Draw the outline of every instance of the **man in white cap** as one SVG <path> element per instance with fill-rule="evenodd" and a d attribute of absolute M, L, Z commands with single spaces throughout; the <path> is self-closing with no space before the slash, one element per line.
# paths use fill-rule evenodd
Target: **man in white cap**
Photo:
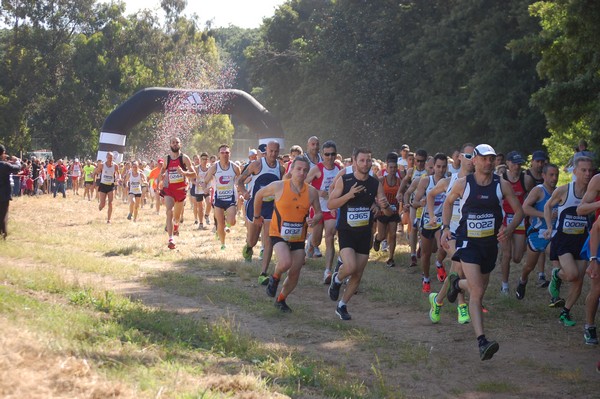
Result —
<path fill-rule="evenodd" d="M 450 273 L 449 280 L 448 300 L 453 303 L 460 291 L 469 290 L 469 311 L 472 324 L 477 338 L 481 360 L 488 360 L 499 350 L 499 344 L 494 341 L 488 341 L 484 335 L 483 324 L 482 299 L 489 282 L 490 274 L 495 267 L 498 250 L 498 243 L 507 239 L 520 223 L 523 218 L 523 212 L 520 204 L 512 190 L 509 182 L 494 174 L 495 151 L 490 145 L 482 144 L 475 147 L 473 162 L 475 169 L 474 173 L 458 179 L 447 196 L 443 208 L 441 245 L 448 250 L 451 237 L 450 226 L 454 201 L 460 198 L 461 208 L 461 218 L 456 233 L 456 251 L 452 260 L 460 261 L 465 278 L 461 280 L 457 273 Z M 515 212 L 512 221 L 503 227 L 502 201 L 505 197 Z"/>

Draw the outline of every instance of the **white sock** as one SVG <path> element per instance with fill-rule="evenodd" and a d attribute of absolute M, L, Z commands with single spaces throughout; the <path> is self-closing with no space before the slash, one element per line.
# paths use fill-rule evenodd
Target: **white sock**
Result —
<path fill-rule="evenodd" d="M 340 300 L 338 306 L 339 307 L 345 306 L 347 304 L 342 300 Z"/>

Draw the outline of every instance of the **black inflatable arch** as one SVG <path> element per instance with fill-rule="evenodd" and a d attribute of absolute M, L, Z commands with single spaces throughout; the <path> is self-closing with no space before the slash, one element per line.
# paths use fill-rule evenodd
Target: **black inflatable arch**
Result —
<path fill-rule="evenodd" d="M 272 140 L 277 140 L 283 146 L 283 131 L 279 122 L 259 102 L 246 92 L 239 90 L 195 90 L 153 87 L 144 89 L 138 92 L 114 110 L 106 119 L 101 129 L 98 151 L 98 159 L 105 160 L 107 152 L 117 153 L 115 160 L 120 162 L 123 157 L 127 136 L 131 129 L 153 112 L 165 112 L 165 106 L 173 96 L 177 96 L 179 105 L 183 112 L 191 112 L 199 114 L 229 114 L 248 127 L 251 133 L 257 135 L 259 143 L 265 143 Z"/>

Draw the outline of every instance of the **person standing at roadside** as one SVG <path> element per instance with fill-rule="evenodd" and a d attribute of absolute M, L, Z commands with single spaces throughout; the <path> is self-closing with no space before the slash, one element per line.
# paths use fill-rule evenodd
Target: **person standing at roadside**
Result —
<path fill-rule="evenodd" d="M 64 164 L 62 159 L 59 159 L 55 167 L 55 186 L 53 196 L 55 198 L 59 192 L 63 194 L 63 198 L 66 198 L 66 182 L 68 170 Z"/>
<path fill-rule="evenodd" d="M 21 168 L 19 160 L 15 156 L 8 157 L 5 153 L 5 149 L 4 145 L 0 144 L 0 237 L 6 240 L 7 234 L 7 227 L 9 204 L 12 199 L 12 192 L 10 179 L 11 174 L 16 174 L 20 172 Z"/>

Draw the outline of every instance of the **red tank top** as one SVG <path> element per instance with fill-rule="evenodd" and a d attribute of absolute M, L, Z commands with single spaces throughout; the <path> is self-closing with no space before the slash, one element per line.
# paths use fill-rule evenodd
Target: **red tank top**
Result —
<path fill-rule="evenodd" d="M 184 170 L 186 170 L 186 167 L 183 161 L 183 156 L 179 156 L 178 158 L 172 159 L 168 155 L 167 159 L 168 160 L 166 173 L 168 177 L 169 185 L 170 189 L 176 189 L 183 188 L 187 187 L 187 179 L 178 171 L 178 167 L 180 167 Z"/>
<path fill-rule="evenodd" d="M 516 182 L 513 182 L 508 179 L 508 175 L 505 173 L 503 176 L 504 179 L 508 181 L 515 195 L 522 205 L 526 196 L 526 192 L 524 182 L 524 174 L 525 173 L 521 172 Z M 507 200 L 503 199 L 502 205 L 503 209 L 506 214 L 514 214 L 514 211 Z"/>

